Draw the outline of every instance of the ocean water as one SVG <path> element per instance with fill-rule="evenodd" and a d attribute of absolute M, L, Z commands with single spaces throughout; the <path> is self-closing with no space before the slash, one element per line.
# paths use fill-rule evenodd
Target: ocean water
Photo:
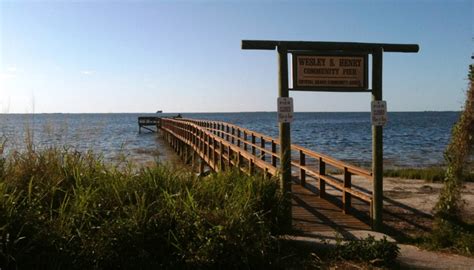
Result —
<path fill-rule="evenodd" d="M 0 114 L 0 136 L 7 139 L 7 151 L 24 148 L 27 130 L 29 130 L 36 147 L 65 146 L 81 151 L 91 150 L 104 156 L 106 160 L 114 160 L 126 156 L 138 162 L 154 161 L 157 156 L 162 160 L 168 159 L 172 154 L 163 141 L 159 139 L 157 134 L 143 132 L 138 134 L 137 116 L 157 116 L 153 114 Z M 449 140 L 451 128 L 459 116 L 459 112 L 388 112 L 388 122 L 384 129 L 384 162 L 387 167 L 413 167 L 434 166 L 443 164 L 443 153 Z M 359 165 L 368 166 L 371 161 L 371 136 L 370 113 L 364 112 L 311 112 L 307 113 L 296 113 L 291 128 L 292 143 Z M 278 124 L 275 112 L 247 112 L 245 113 L 184 113 L 182 117 L 224 121 L 231 123 L 274 137 L 278 137 Z M 174 116 L 166 113 L 161 116 Z"/>

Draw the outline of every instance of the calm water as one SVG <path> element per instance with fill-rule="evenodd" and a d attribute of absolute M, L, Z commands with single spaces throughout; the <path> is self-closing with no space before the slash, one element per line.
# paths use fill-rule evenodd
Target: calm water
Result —
<path fill-rule="evenodd" d="M 8 138 L 8 149 L 24 147 L 25 128 L 32 130 L 35 144 L 41 147 L 67 145 L 81 151 L 92 149 L 96 152 L 103 154 L 106 159 L 113 160 L 122 155 L 128 156 L 136 161 L 145 162 L 154 160 L 156 152 L 161 153 L 161 158 L 165 159 L 169 152 L 163 142 L 157 138 L 156 134 L 138 134 L 137 117 L 147 114 L 42 114 L 28 115 L 0 114 L 0 134 Z M 394 112 L 388 114 L 388 122 L 384 130 L 384 159 L 387 166 L 429 166 L 443 163 L 443 152 L 448 142 L 451 128 L 459 116 L 459 112 Z M 352 113 L 341 113 L 296 113 L 291 128 L 292 142 L 322 153 L 329 154 L 337 158 L 361 165 L 369 165 L 371 158 L 371 137 L 370 114 L 362 112 Z M 276 113 L 259 112 L 257 113 L 195 113 L 183 114 L 184 117 L 225 121 L 262 133 L 276 137 L 278 133 Z"/>

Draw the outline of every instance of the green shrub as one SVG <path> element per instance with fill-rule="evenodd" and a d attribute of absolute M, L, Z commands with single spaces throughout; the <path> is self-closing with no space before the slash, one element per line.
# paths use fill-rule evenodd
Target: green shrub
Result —
<path fill-rule="evenodd" d="M 440 249 L 452 249 L 467 254 L 472 254 L 474 251 L 474 231 L 471 225 L 464 223 L 462 215 L 462 204 L 461 190 L 464 182 L 472 173 L 472 168 L 469 167 L 474 148 L 474 66 L 471 64 L 469 77 L 470 82 L 464 107 L 459 119 L 452 129 L 452 135 L 448 146 L 445 153 L 445 157 L 447 164 L 443 188 L 440 193 L 439 200 L 435 207 L 435 219 L 433 225 L 433 230 L 431 234 L 428 238 L 428 242 L 431 248 Z"/>
<path fill-rule="evenodd" d="M 219 268 L 223 267 L 244 268 L 269 265 L 276 241 L 272 235 L 279 233 L 277 224 L 281 214 L 281 199 L 277 191 L 278 186 L 275 180 L 246 176 L 234 171 L 215 174 L 203 178 L 162 165 L 149 168 L 137 168 L 130 164 L 110 165 L 91 153 L 79 153 L 71 150 L 54 148 L 36 152 L 30 149 L 22 153 L 14 153 L 0 164 L 0 268 L 5 269 L 45 268 L 49 269 L 118 268 Z"/>
<path fill-rule="evenodd" d="M 344 242 L 338 241 L 335 248 L 330 256 L 339 259 L 349 260 L 353 261 L 371 263 L 375 265 L 382 265 L 387 266 L 393 264 L 399 253 L 399 248 L 396 243 L 390 242 L 384 237 L 380 240 L 376 240 L 373 236 L 369 235 L 367 238 L 359 240 L 348 241 Z"/>
<path fill-rule="evenodd" d="M 464 224 L 450 220 L 444 219 L 439 217 L 435 220 L 433 230 L 426 240 L 426 244 L 429 249 L 439 250 L 442 249 L 449 249 L 465 255 L 474 255 L 474 234 L 473 225 Z"/>

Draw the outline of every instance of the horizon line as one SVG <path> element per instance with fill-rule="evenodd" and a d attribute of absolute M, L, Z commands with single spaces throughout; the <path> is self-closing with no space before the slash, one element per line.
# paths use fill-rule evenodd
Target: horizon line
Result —
<path fill-rule="evenodd" d="M 277 113 L 277 111 L 231 111 L 199 112 L 181 112 L 178 111 L 174 112 L 165 112 L 161 113 L 151 112 L 49 112 L 27 113 L 0 113 L 0 115 L 29 115 L 52 114 L 154 114 L 158 115 L 163 114 L 214 114 L 225 113 L 223 114 L 232 113 Z M 369 113 L 372 111 L 296 111 L 293 113 Z M 388 113 L 415 112 L 460 112 L 463 110 L 416 110 L 410 111 L 388 111 Z"/>

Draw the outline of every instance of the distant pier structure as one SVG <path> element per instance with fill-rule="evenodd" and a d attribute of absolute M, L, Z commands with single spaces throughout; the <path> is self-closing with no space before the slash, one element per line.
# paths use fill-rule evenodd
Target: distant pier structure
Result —
<path fill-rule="evenodd" d="M 142 132 L 142 128 L 151 132 L 157 132 L 157 131 L 161 124 L 161 119 L 160 117 L 144 116 L 140 116 L 142 117 L 138 117 L 139 134 L 140 133 Z"/>

